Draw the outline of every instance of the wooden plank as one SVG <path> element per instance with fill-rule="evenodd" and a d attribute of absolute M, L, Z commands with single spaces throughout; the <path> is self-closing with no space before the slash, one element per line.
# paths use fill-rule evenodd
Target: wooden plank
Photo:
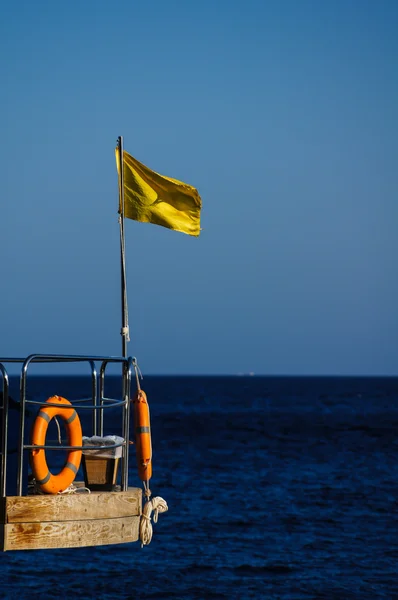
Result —
<path fill-rule="evenodd" d="M 61 521 L 74 521 L 94 519 L 100 519 L 135 516 L 141 514 L 142 492 L 141 488 L 130 488 L 125 492 L 105 492 L 79 493 L 64 495 L 54 495 L 16 496 L 5 498 L 6 508 L 5 523 L 37 523 Z"/>
<path fill-rule="evenodd" d="M 5 525 L 4 550 L 16 550 L 83 547 L 132 542 L 138 541 L 140 516 L 131 517 L 77 521 L 36 523 L 14 523 Z"/>

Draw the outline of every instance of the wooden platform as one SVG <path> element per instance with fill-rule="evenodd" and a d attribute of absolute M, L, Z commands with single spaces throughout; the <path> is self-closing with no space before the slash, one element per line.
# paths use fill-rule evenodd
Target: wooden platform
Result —
<path fill-rule="evenodd" d="M 0 550 L 6 551 L 13 550 L 80 547 L 124 543 L 137 541 L 139 537 L 139 527 L 142 504 L 142 490 L 138 488 L 130 488 L 125 492 L 103 492 L 79 493 L 67 495 L 48 495 L 14 496 L 3 499 L 2 510 L 2 518 L 0 522 Z"/>

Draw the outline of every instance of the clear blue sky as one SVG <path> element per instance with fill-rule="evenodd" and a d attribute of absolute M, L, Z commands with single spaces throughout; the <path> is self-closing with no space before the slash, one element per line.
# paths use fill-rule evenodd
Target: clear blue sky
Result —
<path fill-rule="evenodd" d="M 398 374 L 398 3 L 394 0 L 308 1 L 282 0 L 139 2 L 25 1 L 3 5 L 0 22 L 1 128 L 0 163 L 1 233 L 0 356 L 24 356 L 32 352 L 121 355 L 119 241 L 114 147 L 118 135 L 124 135 L 125 149 L 154 170 L 197 186 L 203 198 L 202 235 L 197 239 L 148 224 L 125 222 L 131 338 L 129 353 L 138 357 L 143 373 L 371 374 Z"/>

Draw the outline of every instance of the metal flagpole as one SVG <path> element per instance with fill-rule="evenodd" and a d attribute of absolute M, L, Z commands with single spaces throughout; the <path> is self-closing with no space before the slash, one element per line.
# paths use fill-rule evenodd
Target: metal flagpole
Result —
<path fill-rule="evenodd" d="M 123 151 L 123 137 L 119 135 L 117 144 L 119 159 L 119 201 L 120 213 L 119 218 L 120 232 L 121 270 L 121 291 L 122 325 L 121 331 L 122 341 L 122 356 L 127 359 L 127 344 L 130 339 L 129 336 L 128 311 L 125 256 L 125 229 L 124 231 L 125 218 L 124 170 Z M 126 380 L 127 366 L 123 364 L 123 396 L 126 402 L 123 420 L 123 436 L 126 441 L 126 445 L 123 450 L 122 459 L 122 491 L 126 491 L 128 487 L 129 437 L 130 408 L 129 396 L 130 390 L 128 381 Z"/>
<path fill-rule="evenodd" d="M 119 135 L 117 146 L 119 154 L 119 163 L 120 167 L 119 182 L 119 198 L 120 214 L 119 218 L 120 228 L 120 239 L 121 261 L 121 292 L 122 314 L 122 326 L 121 330 L 122 342 L 122 356 L 126 358 L 127 356 L 127 344 L 129 340 L 128 310 L 127 299 L 126 277 L 125 256 L 125 235 L 124 231 L 125 209 L 124 180 L 123 146 L 123 137 Z"/>

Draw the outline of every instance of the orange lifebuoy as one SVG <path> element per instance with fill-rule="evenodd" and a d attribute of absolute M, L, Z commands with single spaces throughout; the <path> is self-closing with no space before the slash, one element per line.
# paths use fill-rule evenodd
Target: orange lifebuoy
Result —
<path fill-rule="evenodd" d="M 133 400 L 134 410 L 134 423 L 135 439 L 137 462 L 139 476 L 142 481 L 148 482 L 152 475 L 152 448 L 151 441 L 150 420 L 149 407 L 146 394 L 143 390 L 139 390 Z"/>
<path fill-rule="evenodd" d="M 32 445 L 45 445 L 46 433 L 51 419 L 56 416 L 60 416 L 64 420 L 67 431 L 68 445 L 73 446 L 82 446 L 82 432 L 80 420 L 76 411 L 68 400 L 59 396 L 52 396 L 45 402 L 53 404 L 59 404 L 59 406 L 42 406 L 34 422 L 32 432 Z M 51 494 L 56 494 L 65 490 L 74 480 L 80 466 L 82 450 L 73 450 L 69 451 L 66 464 L 59 474 L 53 476 L 48 467 L 44 449 L 31 450 L 31 464 L 36 483 L 40 485 L 42 491 Z"/>

